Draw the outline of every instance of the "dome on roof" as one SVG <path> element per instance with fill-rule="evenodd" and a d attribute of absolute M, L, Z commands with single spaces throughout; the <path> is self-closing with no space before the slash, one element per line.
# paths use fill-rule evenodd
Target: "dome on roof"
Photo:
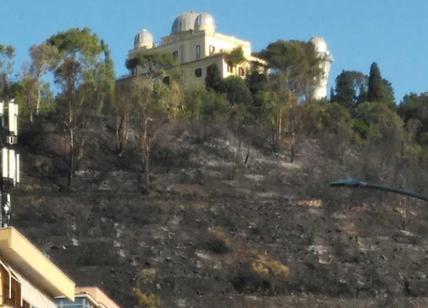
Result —
<path fill-rule="evenodd" d="M 211 14 L 207 13 L 202 13 L 197 16 L 197 17 L 195 21 L 195 25 L 194 27 L 196 31 L 200 31 L 215 32 L 216 28 L 216 23 L 214 18 Z"/>
<path fill-rule="evenodd" d="M 322 37 L 312 37 L 310 41 L 315 47 L 316 52 L 321 53 L 327 53 L 328 51 L 328 47 L 326 42 L 324 38 Z"/>
<path fill-rule="evenodd" d="M 154 38 L 153 36 L 148 30 L 144 29 L 143 30 L 136 34 L 134 41 L 134 48 L 152 48 L 154 43 Z"/>
<path fill-rule="evenodd" d="M 194 30 L 195 25 L 195 21 L 199 14 L 199 13 L 193 11 L 189 11 L 184 13 L 180 15 L 174 20 L 171 31 L 171 35 L 181 32 L 187 31 L 190 30 Z"/>

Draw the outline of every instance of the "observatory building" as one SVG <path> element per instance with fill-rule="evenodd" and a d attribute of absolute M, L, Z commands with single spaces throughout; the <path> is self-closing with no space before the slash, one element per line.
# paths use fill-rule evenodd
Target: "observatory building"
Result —
<path fill-rule="evenodd" d="M 320 66 L 322 74 L 317 81 L 316 86 L 312 89 L 311 98 L 318 100 L 323 99 L 327 97 L 327 92 L 328 80 L 330 72 L 332 61 L 333 63 L 333 58 L 328 48 L 328 46 L 324 38 L 320 37 L 314 37 L 309 41 L 313 44 L 318 55 L 321 59 Z"/>
<path fill-rule="evenodd" d="M 181 66 L 183 73 L 183 79 L 186 85 L 204 83 L 208 66 L 216 64 L 223 78 L 233 75 L 244 77 L 249 73 L 251 69 L 256 68 L 264 70 L 267 66 L 265 61 L 252 55 L 250 42 L 216 32 L 216 22 L 213 16 L 207 13 L 199 13 L 191 11 L 179 15 L 173 22 L 170 35 L 164 37 L 160 43 L 156 44 L 153 36 L 148 30 L 144 29 L 135 36 L 133 49 L 129 51 L 128 59 L 132 58 L 138 53 L 171 53 L 173 57 Z M 241 46 L 245 60 L 238 65 L 234 65 L 228 64 L 227 58 L 227 54 Z M 130 75 L 139 75 L 145 73 L 144 68 L 138 67 L 130 71 Z"/>
<path fill-rule="evenodd" d="M 234 75 L 243 78 L 253 70 L 257 70 L 266 73 L 268 65 L 263 59 L 253 56 L 250 42 L 231 36 L 216 32 L 216 21 L 210 13 L 200 13 L 189 11 L 178 16 L 173 22 L 170 35 L 163 37 L 160 43 L 156 43 L 153 35 L 146 29 L 141 30 L 134 38 L 134 48 L 129 51 L 128 60 L 134 58 L 137 54 L 170 53 L 181 66 L 185 86 L 200 84 L 204 84 L 208 66 L 216 64 L 223 78 Z M 320 37 L 313 37 L 311 41 L 319 55 L 323 60 L 321 65 L 324 73 L 318 80 L 317 85 L 312 89 L 312 98 L 321 99 L 327 97 L 327 83 L 332 59 L 325 40 Z M 229 52 L 241 47 L 245 60 L 236 66 L 227 61 Z M 144 67 L 137 67 L 130 70 L 130 76 L 143 75 L 149 73 Z"/>

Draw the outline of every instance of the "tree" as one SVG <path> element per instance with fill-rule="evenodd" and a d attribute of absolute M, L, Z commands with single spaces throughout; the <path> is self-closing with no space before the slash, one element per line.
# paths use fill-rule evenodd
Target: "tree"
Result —
<path fill-rule="evenodd" d="M 285 91 L 290 91 L 294 96 L 307 101 L 310 97 L 310 89 L 317 84 L 323 73 L 320 64 L 323 59 L 318 56 L 313 44 L 309 42 L 297 41 L 293 40 L 289 41 L 280 40 L 268 45 L 260 54 L 264 58 L 267 60 L 269 66 L 272 70 L 274 75 L 282 75 L 282 85 Z"/>
<path fill-rule="evenodd" d="M 180 76 L 180 72 L 179 67 L 177 62 L 174 58 L 171 53 L 148 53 L 138 52 L 133 57 L 128 59 L 125 64 L 127 68 L 132 70 L 140 68 L 142 74 L 148 78 L 155 79 L 159 79 L 167 76 L 171 79 L 179 80 Z"/>
<path fill-rule="evenodd" d="M 270 77 L 272 85 L 269 96 L 271 96 L 269 109 L 274 113 L 271 118 L 272 128 L 272 144 L 274 149 L 281 144 L 284 127 L 286 127 L 287 137 L 287 142 L 289 146 L 290 157 L 290 161 L 294 161 L 295 153 L 297 118 L 296 108 L 299 101 L 309 101 L 312 88 L 316 85 L 322 76 L 321 61 L 323 60 L 317 53 L 313 44 L 309 42 L 297 41 L 286 41 L 280 40 L 270 44 L 260 53 L 262 57 L 266 59 L 272 72 Z"/>
<path fill-rule="evenodd" d="M 365 101 L 367 93 L 367 76 L 360 72 L 354 71 L 342 71 L 340 75 L 336 79 L 336 85 L 331 100 L 340 104 L 346 107 L 349 111 L 353 112 L 358 104 Z"/>
<path fill-rule="evenodd" d="M 257 96 L 257 100 L 262 104 L 262 112 L 264 116 L 264 120 L 271 130 L 271 143 L 273 152 L 278 150 L 283 141 L 284 130 L 286 131 L 288 139 L 288 143 L 291 155 L 290 156 L 290 160 L 294 160 L 295 128 L 296 130 L 296 108 L 298 100 L 290 91 L 287 91 L 282 87 L 281 76 L 277 76 L 269 81 L 269 87 L 265 90 L 261 91 Z"/>
<path fill-rule="evenodd" d="M 202 107 L 207 91 L 205 87 L 200 86 L 198 87 L 194 87 L 186 90 L 184 94 L 183 112 L 183 116 L 191 121 L 195 121 L 193 120 L 199 121 L 200 119 Z"/>
<path fill-rule="evenodd" d="M 9 76 L 12 71 L 13 67 L 13 62 L 15 54 L 15 48 L 9 45 L 0 44 L 0 99 L 9 98 L 8 88 L 9 84 Z"/>
<path fill-rule="evenodd" d="M 220 92 L 225 93 L 231 105 L 241 105 L 250 106 L 253 100 L 251 93 L 245 82 L 242 78 L 235 76 L 229 76 L 223 80 L 220 84 Z"/>
<path fill-rule="evenodd" d="M 207 67 L 207 75 L 205 79 L 205 84 L 207 88 L 207 89 L 211 89 L 215 91 L 220 91 L 220 89 L 222 81 L 222 77 L 219 70 L 218 66 L 216 64 L 212 64 Z"/>
<path fill-rule="evenodd" d="M 30 49 L 31 60 L 32 60 L 30 69 L 29 74 L 32 77 L 34 86 L 32 90 L 36 92 L 31 96 L 35 96 L 35 104 L 34 108 L 31 103 L 31 113 L 30 117 L 32 122 L 32 114 L 34 109 L 36 115 L 39 115 L 41 106 L 41 99 L 42 79 L 43 75 L 55 66 L 58 59 L 58 50 L 55 46 L 44 43 L 39 45 L 33 45 Z"/>
<path fill-rule="evenodd" d="M 71 188 L 71 182 L 79 161 L 84 155 L 84 147 L 89 138 L 89 128 L 94 116 L 98 113 L 106 98 L 111 95 L 112 87 L 107 87 L 105 83 L 113 84 L 114 80 L 112 73 L 112 64 L 108 54 L 108 46 L 87 28 L 81 29 L 74 28 L 51 36 L 45 43 L 55 49 L 58 56 L 58 61 L 53 69 L 54 79 L 59 91 L 58 99 L 59 105 L 59 114 L 68 137 L 68 177 L 67 187 Z"/>
<path fill-rule="evenodd" d="M 127 93 L 120 92 L 125 96 L 125 104 L 119 98 L 116 105 L 121 125 L 119 134 L 123 140 L 126 135 L 129 125 L 126 124 L 130 117 L 128 112 L 132 112 L 133 123 L 138 133 L 139 147 L 141 155 L 144 177 L 144 183 L 146 191 L 150 186 L 150 162 L 151 148 L 152 144 L 163 125 L 171 118 L 176 117 L 179 111 L 185 112 L 184 97 L 181 85 L 181 72 L 173 58 L 170 54 L 142 53 L 137 53 L 135 56 L 127 61 L 126 66 L 130 69 L 135 69 L 139 67 L 142 71 L 141 75 L 122 82 L 129 83 L 125 87 Z"/>
<path fill-rule="evenodd" d="M 230 104 L 227 99 L 227 97 L 223 94 L 218 93 L 214 91 L 209 90 L 203 95 L 204 100 L 201 107 L 201 120 L 207 124 L 214 122 L 218 122 L 224 120 L 230 110 Z"/>
<path fill-rule="evenodd" d="M 396 180 L 399 172 L 400 166 L 405 147 L 405 137 L 404 124 L 395 111 L 391 110 L 386 104 L 375 104 L 368 102 L 361 105 L 358 121 L 364 121 L 366 129 L 364 133 L 364 138 L 362 158 L 364 162 L 363 170 L 365 178 L 369 180 L 380 180 L 385 181 L 386 178 L 390 178 L 391 182 Z"/>
<path fill-rule="evenodd" d="M 375 102 L 384 103 L 388 105 L 389 107 L 394 108 L 395 104 L 393 89 L 390 82 L 382 78 L 379 68 L 376 62 L 373 62 L 370 68 L 370 72 L 368 82 L 368 87 L 367 100 L 370 102 Z"/>
<path fill-rule="evenodd" d="M 383 97 L 383 88 L 382 77 L 378 66 L 376 62 L 374 62 L 371 64 L 368 83 L 368 96 L 367 94 L 368 101 L 373 102 L 377 101 L 378 102 L 382 101 Z"/>
<path fill-rule="evenodd" d="M 428 145 L 428 93 L 423 93 L 419 94 L 411 93 L 412 94 L 405 95 L 400 105 L 398 110 L 401 117 L 406 124 L 410 125 L 411 124 L 414 128 L 414 132 L 416 141 L 420 144 L 424 145 Z"/>
<path fill-rule="evenodd" d="M 245 61 L 245 58 L 244 53 L 242 47 L 237 47 L 233 49 L 233 50 L 226 54 L 225 61 L 226 59 L 226 63 L 232 66 L 238 65 Z"/>

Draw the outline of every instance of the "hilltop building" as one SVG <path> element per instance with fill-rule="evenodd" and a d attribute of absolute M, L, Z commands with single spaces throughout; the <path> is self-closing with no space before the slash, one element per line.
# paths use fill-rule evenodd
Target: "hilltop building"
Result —
<path fill-rule="evenodd" d="M 178 16 L 173 22 L 170 35 L 163 37 L 160 43 L 156 43 L 153 35 L 147 29 L 143 29 L 135 36 L 133 49 L 128 52 L 128 59 L 132 59 L 137 53 L 149 54 L 154 53 L 170 53 L 181 66 L 185 86 L 204 83 L 208 66 L 216 64 L 223 78 L 234 75 L 244 78 L 254 69 L 261 71 L 267 71 L 267 63 L 262 59 L 253 56 L 250 42 L 231 36 L 216 32 L 216 21 L 210 13 L 200 13 L 189 11 Z M 315 37 L 310 40 L 314 45 L 317 52 L 323 60 L 321 66 L 323 73 L 316 86 L 311 90 L 312 98 L 321 99 L 327 97 L 327 85 L 331 64 L 333 59 L 328 49 L 326 41 L 320 37 Z M 245 61 L 237 65 L 230 64 L 227 60 L 227 55 L 236 48 L 242 48 Z M 137 67 L 130 70 L 130 76 L 144 75 L 148 72 L 143 68 Z"/>
<path fill-rule="evenodd" d="M 330 73 L 331 67 L 332 61 L 333 63 L 333 58 L 328 48 L 328 46 L 324 38 L 320 37 L 314 37 L 309 41 L 313 44 L 318 55 L 322 60 L 320 64 L 322 73 L 322 75 L 318 81 L 316 86 L 312 89 L 311 98 L 318 100 L 323 99 L 327 97 L 327 92 L 328 80 Z"/>
<path fill-rule="evenodd" d="M 135 36 L 133 49 L 129 51 L 128 60 L 138 53 L 171 53 L 174 59 L 180 64 L 182 68 L 185 85 L 190 85 L 200 83 L 204 83 L 208 66 L 216 64 L 219 69 L 221 76 L 225 78 L 232 75 L 244 77 L 249 73 L 251 69 L 265 69 L 267 65 L 265 61 L 252 55 L 251 46 L 250 42 L 242 40 L 232 36 L 222 34 L 216 31 L 216 23 L 214 17 L 207 13 L 199 13 L 191 11 L 182 14 L 177 17 L 173 23 L 170 35 L 163 37 L 162 42 L 158 44 L 155 43 L 153 35 L 148 30 L 144 29 Z M 229 64 L 227 60 L 227 54 L 239 47 L 242 49 L 245 60 L 241 63 L 237 65 Z M 133 75 L 145 74 L 144 68 L 136 68 L 129 73 Z"/>

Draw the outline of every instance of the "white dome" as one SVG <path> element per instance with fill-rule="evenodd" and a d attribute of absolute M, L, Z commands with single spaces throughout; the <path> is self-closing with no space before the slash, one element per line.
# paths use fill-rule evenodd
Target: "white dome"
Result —
<path fill-rule="evenodd" d="M 196 31 L 200 31 L 215 32 L 216 28 L 216 23 L 214 18 L 211 14 L 207 13 L 200 13 L 202 14 L 198 15 L 195 21 L 195 25 L 194 27 Z"/>
<path fill-rule="evenodd" d="M 315 51 L 319 53 L 328 53 L 328 47 L 326 42 L 324 38 L 322 37 L 312 37 L 310 41 L 314 46 L 315 47 Z"/>
<path fill-rule="evenodd" d="M 181 32 L 192 30 L 194 30 L 195 25 L 195 21 L 199 14 L 199 13 L 191 11 L 190 12 L 186 12 L 180 15 L 174 20 L 171 31 L 171 35 Z"/>
<path fill-rule="evenodd" d="M 154 38 L 153 36 L 148 30 L 144 29 L 138 33 L 137 34 L 135 37 L 134 42 L 134 48 L 152 48 L 154 43 Z"/>

